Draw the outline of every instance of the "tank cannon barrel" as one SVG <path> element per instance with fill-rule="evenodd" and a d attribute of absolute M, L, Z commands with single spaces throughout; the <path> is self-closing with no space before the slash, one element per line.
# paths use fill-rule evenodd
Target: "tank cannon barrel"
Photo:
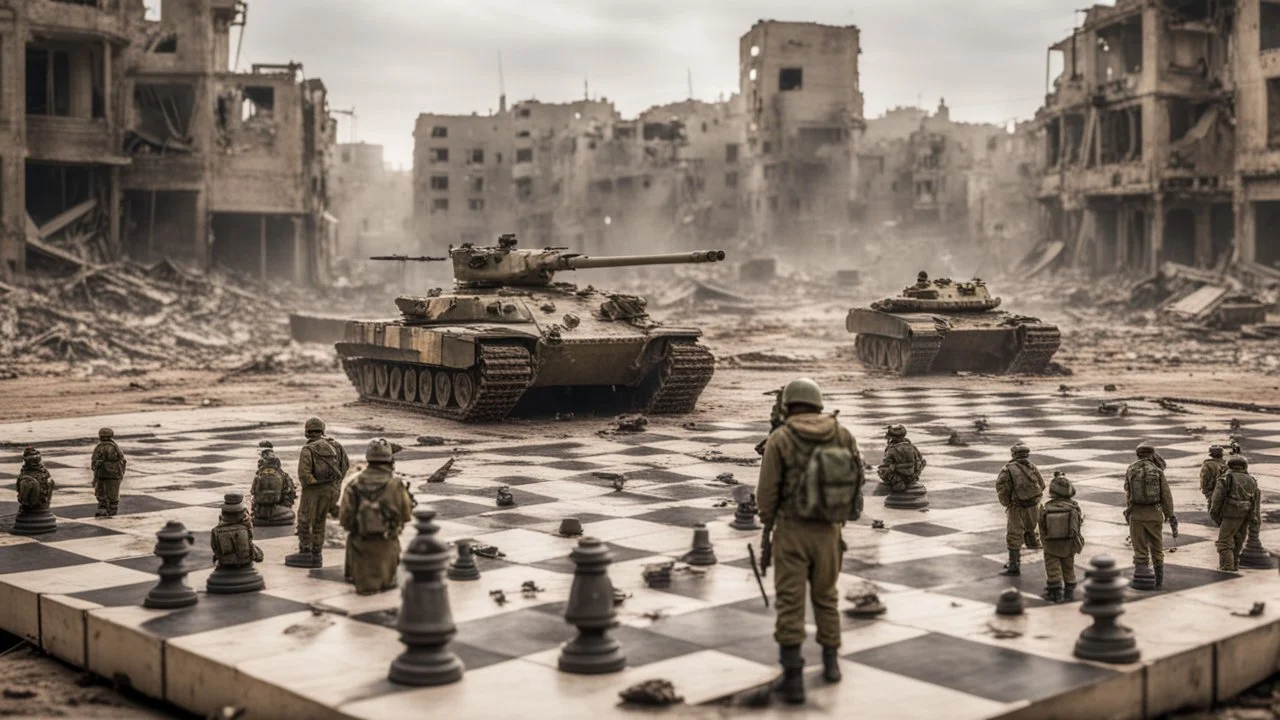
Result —
<path fill-rule="evenodd" d="M 552 269 L 565 270 L 653 265 L 704 263 L 724 261 L 725 253 L 721 250 L 700 250 L 695 252 L 642 255 L 590 257 L 583 255 L 560 256 Z"/>
<path fill-rule="evenodd" d="M 368 259 L 378 261 L 438 262 L 444 262 L 449 260 L 449 258 L 443 257 L 419 256 L 414 257 L 405 255 L 388 255 L 384 256 L 373 256 Z"/>

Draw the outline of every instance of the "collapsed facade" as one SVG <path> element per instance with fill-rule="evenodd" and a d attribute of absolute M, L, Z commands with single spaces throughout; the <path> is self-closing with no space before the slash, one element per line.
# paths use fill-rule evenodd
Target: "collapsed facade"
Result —
<path fill-rule="evenodd" d="M 162 0 L 159 20 L 147 20 L 142 0 L 30 0 L 0 4 L 0 29 L 24 42 L 3 44 L 1 62 L 26 80 L 24 94 L 7 90 L 2 96 L 8 131 L 0 135 L 5 160 L 0 195 L 4 222 L 0 242 L 0 271 L 7 279 L 24 274 L 29 264 L 77 266 L 127 255 L 147 263 L 166 256 L 198 268 L 221 266 L 260 276 L 310 283 L 325 282 L 333 230 L 327 207 L 327 176 L 334 130 L 328 114 L 325 87 L 318 79 L 300 79 L 301 65 L 255 66 L 250 73 L 236 73 L 229 67 L 231 27 L 244 24 L 245 4 L 239 0 Z"/>
<path fill-rule="evenodd" d="M 1072 36 L 1050 47 L 1050 60 L 1063 66 L 1036 118 L 1043 131 L 1043 172 L 1039 189 L 1043 234 L 1071 264 L 1102 273 L 1130 270 L 1148 273 L 1165 261 L 1210 268 L 1235 259 L 1274 267 L 1280 260 L 1280 180 L 1280 3 L 1275 0 L 1121 0 L 1114 6 L 1093 6 Z"/>

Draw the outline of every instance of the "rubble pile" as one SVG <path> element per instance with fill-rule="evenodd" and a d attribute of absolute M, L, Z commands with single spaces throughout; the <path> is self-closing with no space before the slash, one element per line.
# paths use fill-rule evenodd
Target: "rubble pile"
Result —
<path fill-rule="evenodd" d="M 286 308 L 301 301 L 291 295 L 295 290 L 266 287 L 256 283 L 222 276 L 193 274 L 166 260 L 148 268 L 128 262 L 84 268 L 69 278 L 34 280 L 28 288 L 0 287 L 0 373 L 10 376 L 62 373 L 61 363 L 94 364 L 118 372 L 159 367 L 224 370 L 231 374 L 334 369 L 336 363 L 331 352 L 320 352 L 290 344 Z"/>

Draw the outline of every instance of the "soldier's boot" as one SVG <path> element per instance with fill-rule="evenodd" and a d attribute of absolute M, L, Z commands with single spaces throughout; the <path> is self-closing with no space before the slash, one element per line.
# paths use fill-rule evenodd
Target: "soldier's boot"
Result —
<path fill-rule="evenodd" d="M 300 542 L 300 547 L 297 553 L 286 555 L 284 562 L 286 566 L 300 568 L 312 568 L 323 567 L 317 563 L 317 552 L 307 542 Z"/>
<path fill-rule="evenodd" d="M 1233 567 L 1234 557 L 1234 553 L 1230 550 L 1223 550 L 1219 552 L 1220 564 L 1218 570 L 1226 572 L 1234 572 L 1235 568 Z"/>
<path fill-rule="evenodd" d="M 1027 533 L 1025 540 L 1026 547 L 1030 550 L 1039 550 L 1043 547 L 1038 537 L 1033 533 Z"/>
<path fill-rule="evenodd" d="M 1004 576 L 1020 576 L 1020 557 L 1019 550 L 1015 549 L 1009 549 L 1009 560 L 1000 574 Z"/>
<path fill-rule="evenodd" d="M 826 682 L 831 683 L 841 682 L 842 674 L 839 664 L 838 653 L 838 647 L 824 647 L 822 652 L 823 666 L 823 677 Z"/>
<path fill-rule="evenodd" d="M 1056 604 L 1063 602 L 1064 592 L 1062 584 L 1053 584 L 1047 585 L 1044 593 L 1041 598 L 1048 602 Z"/>
<path fill-rule="evenodd" d="M 1154 565 L 1155 583 L 1155 589 L 1159 590 L 1163 588 L 1164 580 L 1164 565 Z"/>
<path fill-rule="evenodd" d="M 783 669 L 783 674 L 777 686 L 777 690 L 787 704 L 803 704 L 805 700 L 805 691 L 803 673 L 804 660 L 801 654 L 801 645 L 789 645 L 780 647 L 780 663 Z"/>
<path fill-rule="evenodd" d="M 1075 592 L 1077 585 L 1076 583 L 1066 583 L 1063 588 L 1063 595 L 1062 602 L 1075 602 Z"/>

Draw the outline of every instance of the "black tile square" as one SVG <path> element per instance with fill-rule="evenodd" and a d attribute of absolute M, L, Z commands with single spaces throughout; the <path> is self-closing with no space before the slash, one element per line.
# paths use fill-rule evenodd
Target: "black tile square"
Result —
<path fill-rule="evenodd" d="M 208 465 L 232 461 L 239 459 L 244 459 L 244 454 L 207 453 L 200 455 L 183 457 L 181 461 L 197 465 Z"/>
<path fill-rule="evenodd" d="M 1239 577 L 1237 574 L 1179 565 L 1172 565 L 1166 562 L 1165 567 L 1165 579 L 1163 588 L 1158 591 L 1141 591 L 1133 589 L 1131 585 L 1125 589 L 1126 602 L 1135 602 L 1151 597 L 1196 588 Z M 1126 569 L 1123 575 L 1132 583 L 1133 569 Z M 1077 575 L 1083 575 L 1078 566 Z M 1166 555 L 1166 561 L 1170 556 Z"/>
<path fill-rule="evenodd" d="M 535 484 L 545 481 L 537 478 L 522 476 L 516 476 L 503 476 L 494 478 L 495 487 L 499 485 L 517 486 Z"/>
<path fill-rule="evenodd" d="M 496 454 L 512 456 L 558 457 L 563 457 L 569 451 L 583 448 L 585 443 L 570 441 L 564 442 L 531 445 L 514 445 L 502 449 Z"/>
<path fill-rule="evenodd" d="M 860 571 L 849 570 L 868 580 L 894 583 L 916 588 L 928 588 L 965 582 L 998 574 L 1003 568 L 1003 564 L 978 556 L 958 554 L 898 562 L 865 568 Z"/>
<path fill-rule="evenodd" d="M 41 535 L 31 536 L 35 540 L 46 543 L 52 543 L 83 538 L 100 537 L 124 534 L 116 530 L 91 524 L 62 521 L 58 523 L 56 530 L 51 533 Z M 7 517 L 0 521 L 0 531 L 11 532 L 13 524 L 13 518 Z"/>
<path fill-rule="evenodd" d="M 122 489 L 118 509 L 118 515 L 130 515 L 162 511 L 187 506 L 180 503 L 153 497 L 149 495 L 131 494 L 127 485 L 129 479 L 125 478 L 126 487 Z M 78 505 L 55 507 L 54 511 L 57 516 L 72 519 L 80 519 L 93 518 L 97 510 L 97 503 L 86 503 Z"/>
<path fill-rule="evenodd" d="M 710 484 L 700 481 L 690 481 L 692 482 L 676 483 L 648 488 L 643 491 L 648 495 L 668 500 L 689 500 L 723 496 L 730 497 L 734 486 L 721 484 Z"/>
<path fill-rule="evenodd" d="M 463 663 L 465 670 L 469 671 L 476 670 L 513 659 L 512 656 L 477 647 L 461 642 L 451 642 L 448 648 L 455 653 Z"/>
<path fill-rule="evenodd" d="M 513 509 L 505 509 L 500 511 L 456 519 L 458 522 L 484 530 L 496 530 L 517 528 L 552 522 L 548 519 L 520 513 Z"/>
<path fill-rule="evenodd" d="M 994 605 L 1002 592 L 1012 587 L 1023 593 L 1024 604 L 1028 607 L 1038 607 L 1048 604 L 1039 597 L 1045 589 L 1045 578 L 1042 564 L 1024 565 L 1020 576 L 1006 576 L 996 575 L 944 588 L 934 588 L 932 592 L 986 603 Z M 1077 566 L 1077 581 L 1083 582 L 1083 569 Z"/>
<path fill-rule="evenodd" d="M 1126 506 L 1125 496 L 1123 491 L 1117 491 L 1101 489 L 1093 489 L 1086 486 L 1077 486 L 1077 500 L 1085 500 L 1101 504 L 1110 505 L 1118 508 L 1122 508 Z"/>
<path fill-rule="evenodd" d="M 625 473 L 625 477 L 630 480 L 664 483 L 679 483 L 697 479 L 693 476 L 667 470 L 652 468 L 650 469 L 638 470 Z"/>
<path fill-rule="evenodd" d="M 72 597 L 101 605 L 105 607 L 117 607 L 141 605 L 149 591 L 158 584 L 158 580 L 87 591 L 71 594 Z"/>
<path fill-rule="evenodd" d="M 779 661 L 779 647 L 773 636 L 768 634 L 742 640 L 717 648 L 721 652 L 769 666 L 776 665 Z M 801 646 L 802 657 L 804 658 L 806 668 L 820 668 L 822 664 L 822 647 L 815 642 L 804 642 Z"/>
<path fill-rule="evenodd" d="M 206 531 L 192 532 L 195 539 L 190 552 L 185 559 L 184 564 L 191 572 L 213 567 L 215 563 L 210 545 L 210 532 Z M 111 564 L 148 573 L 155 573 L 161 565 L 161 559 L 153 554 L 107 561 Z"/>
<path fill-rule="evenodd" d="M 686 507 L 670 507 L 634 516 L 634 519 L 676 526 L 691 527 L 696 524 L 710 522 L 722 517 L 733 514 L 733 508 L 727 507 L 722 509 Z"/>
<path fill-rule="evenodd" d="M 933 491 L 928 491 L 929 509 L 938 510 L 953 509 L 986 504 L 994 504 L 998 502 L 994 489 L 989 490 L 970 487 L 956 487 Z M 994 488 L 994 474 L 992 475 L 992 483 Z M 926 482 L 926 491 L 928 487 Z"/>
<path fill-rule="evenodd" d="M 942 634 L 929 634 L 844 656 L 854 662 L 998 702 L 1009 703 L 1025 700 L 1034 701 L 1066 692 L 1075 688 L 1099 682 L 1115 675 L 1114 671 L 1084 663 L 1069 663 L 1027 654 L 1008 648 L 969 641 Z"/>
<path fill-rule="evenodd" d="M 643 445 L 633 447 L 614 453 L 620 455 L 639 457 L 667 455 L 677 454 L 672 451 L 659 448 L 644 446 Z"/>
<path fill-rule="evenodd" d="M 772 637 L 774 622 L 770 617 L 723 607 L 713 607 L 688 613 L 661 618 L 648 627 L 649 631 L 685 641 L 706 648 L 719 648 L 740 641 L 763 637 Z"/>
<path fill-rule="evenodd" d="M 596 464 L 578 460 L 564 460 L 546 464 L 545 467 L 564 470 L 582 471 L 594 469 L 600 467 Z"/>
<path fill-rule="evenodd" d="M 479 515 L 494 509 L 490 506 L 453 499 L 447 499 L 424 503 L 425 506 L 435 510 L 439 519 L 446 520 L 452 520 Z"/>
<path fill-rule="evenodd" d="M 936 537 L 948 535 L 959 532 L 958 530 L 929 522 L 919 522 L 893 526 L 893 530 L 924 537 Z"/>
<path fill-rule="evenodd" d="M 650 551 L 642 550 L 609 543 L 604 543 L 612 554 L 612 563 L 619 563 L 646 557 L 650 557 L 655 554 Z M 571 574 L 575 571 L 576 565 L 568 556 L 564 556 L 528 564 L 533 567 L 556 572 Z"/>
<path fill-rule="evenodd" d="M 274 539 L 296 535 L 296 529 L 294 525 L 267 526 L 259 525 L 253 526 L 253 535 L 255 540 L 263 540 Z"/>
<path fill-rule="evenodd" d="M 236 625 L 309 609 L 307 604 L 260 593 L 246 593 L 233 595 L 202 594 L 197 606 L 172 612 L 144 622 L 141 628 L 155 635 L 166 638 L 180 637 L 216 629 L 229 628 Z"/>
<path fill-rule="evenodd" d="M 64 567 L 87 564 L 97 562 L 93 559 L 37 542 L 0 547 L 0 574 L 5 574 Z"/>
<path fill-rule="evenodd" d="M 626 625 L 620 625 L 610 632 L 611 636 L 620 642 L 626 655 L 628 667 L 639 667 L 700 651 L 702 647 L 677 637 L 673 637 Z"/>
<path fill-rule="evenodd" d="M 521 657 L 553 648 L 576 636 L 577 631 L 561 617 L 552 616 L 544 612 L 527 608 L 521 610 L 473 620 L 458 625 L 457 641 L 511 657 Z"/>

